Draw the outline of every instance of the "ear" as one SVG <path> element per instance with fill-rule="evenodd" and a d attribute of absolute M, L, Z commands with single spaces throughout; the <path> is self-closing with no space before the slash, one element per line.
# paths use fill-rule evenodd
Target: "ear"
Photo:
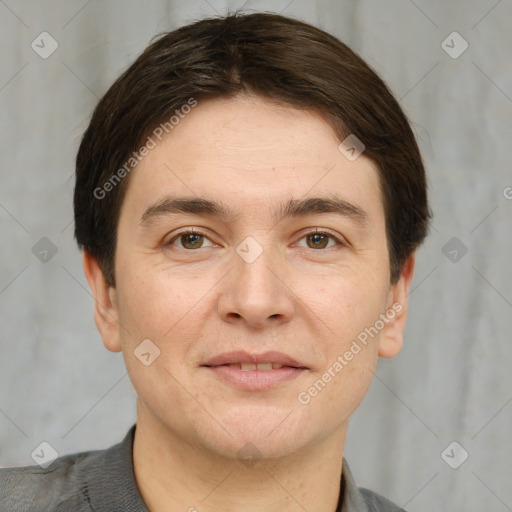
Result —
<path fill-rule="evenodd" d="M 405 327 L 407 317 L 408 299 L 408 295 L 413 276 L 415 261 L 415 252 L 405 261 L 398 282 L 391 287 L 386 311 L 386 315 L 389 320 L 380 334 L 378 356 L 386 358 L 391 358 L 397 355 L 403 347 L 403 334 Z"/>
<path fill-rule="evenodd" d="M 105 347 L 112 352 L 118 352 L 122 350 L 120 338 L 117 307 L 116 300 L 116 291 L 114 287 L 107 285 L 103 272 L 96 258 L 84 250 L 83 253 L 83 267 L 85 275 L 91 289 L 94 300 L 94 313 L 96 326 L 102 337 Z"/>

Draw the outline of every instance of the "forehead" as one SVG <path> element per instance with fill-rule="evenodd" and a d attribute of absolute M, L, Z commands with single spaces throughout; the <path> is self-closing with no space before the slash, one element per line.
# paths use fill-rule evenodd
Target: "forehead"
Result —
<path fill-rule="evenodd" d="M 186 115 L 182 115 L 172 129 L 159 140 L 132 172 L 124 206 L 140 216 L 149 205 L 171 194 L 222 199 L 223 203 L 235 204 L 235 211 L 268 211 L 268 203 L 281 205 L 285 198 L 315 197 L 335 194 L 350 202 L 363 205 L 369 216 L 383 217 L 378 171 L 374 162 L 363 155 L 351 162 L 338 149 L 339 141 L 331 127 L 320 113 L 312 110 L 301 110 L 249 95 L 239 95 L 231 98 L 199 100 L 197 105 Z"/>

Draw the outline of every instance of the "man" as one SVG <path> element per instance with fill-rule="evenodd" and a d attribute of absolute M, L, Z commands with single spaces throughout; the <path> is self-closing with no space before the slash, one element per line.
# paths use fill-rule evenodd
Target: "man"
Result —
<path fill-rule="evenodd" d="M 95 321 L 107 350 L 121 351 L 137 395 L 137 421 L 121 443 L 108 450 L 67 455 L 45 469 L 34 467 L 0 471 L 1 510 L 18 511 L 291 511 L 327 512 L 396 511 L 400 508 L 375 493 L 357 488 L 343 455 L 348 420 L 368 390 L 379 357 L 393 357 L 400 351 L 407 312 L 407 294 L 413 275 L 415 251 L 426 235 L 429 217 L 423 164 L 407 119 L 381 79 L 343 43 L 309 24 L 272 14 L 256 14 L 203 20 L 162 36 L 148 47 L 100 100 L 78 150 L 75 195 L 75 236 L 83 252 L 84 271 L 95 299 Z"/>

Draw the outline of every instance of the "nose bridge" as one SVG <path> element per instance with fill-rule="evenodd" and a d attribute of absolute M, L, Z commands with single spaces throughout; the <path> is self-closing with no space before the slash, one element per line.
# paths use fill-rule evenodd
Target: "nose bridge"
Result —
<path fill-rule="evenodd" d="M 289 320 L 293 312 L 293 302 L 288 289 L 279 275 L 282 268 L 280 256 L 268 237 L 248 236 L 236 247 L 231 275 L 228 286 L 223 292 L 219 306 L 222 314 L 227 318 L 242 317 L 251 324 L 262 324 L 272 318 L 279 318 Z"/>
<path fill-rule="evenodd" d="M 257 240 L 255 236 L 247 236 L 236 248 L 237 259 L 235 257 L 235 263 L 236 284 L 239 284 L 241 288 L 240 292 L 245 292 L 251 294 L 253 302 L 258 299 L 262 302 L 269 300 L 270 296 L 274 296 L 280 287 L 275 281 L 275 275 L 269 270 L 277 265 L 277 259 L 276 248 L 272 246 L 269 237 L 258 236 Z M 256 293 L 262 294 L 257 298 Z"/>

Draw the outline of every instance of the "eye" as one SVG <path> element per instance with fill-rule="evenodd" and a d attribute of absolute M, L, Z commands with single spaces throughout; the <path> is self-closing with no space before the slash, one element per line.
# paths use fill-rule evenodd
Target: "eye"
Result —
<path fill-rule="evenodd" d="M 214 246 L 204 233 L 201 232 L 194 229 L 188 229 L 187 231 L 183 231 L 173 236 L 170 240 L 165 243 L 165 245 L 175 245 L 176 241 L 180 243 L 179 247 L 183 249 L 190 250 L 199 249 L 205 247 L 204 242 L 209 240 L 210 244 L 209 246 Z"/>
<path fill-rule="evenodd" d="M 300 240 L 306 240 L 307 248 L 316 249 L 324 249 L 329 248 L 333 246 L 340 245 L 342 246 L 347 245 L 338 237 L 328 231 L 315 228 L 304 235 Z M 330 241 L 334 241 L 336 243 L 329 245 L 329 244 Z"/>
<path fill-rule="evenodd" d="M 210 247 L 214 245 L 205 233 L 198 230 L 189 228 L 174 235 L 169 241 L 165 242 L 165 245 L 176 245 L 177 242 L 179 248 L 187 250 L 196 250 L 201 248 Z M 301 237 L 300 241 L 306 240 L 306 247 L 314 250 L 331 248 L 333 246 L 342 246 L 347 245 L 339 237 L 326 230 L 316 228 L 306 233 Z M 207 246 L 204 242 L 208 242 Z"/>

